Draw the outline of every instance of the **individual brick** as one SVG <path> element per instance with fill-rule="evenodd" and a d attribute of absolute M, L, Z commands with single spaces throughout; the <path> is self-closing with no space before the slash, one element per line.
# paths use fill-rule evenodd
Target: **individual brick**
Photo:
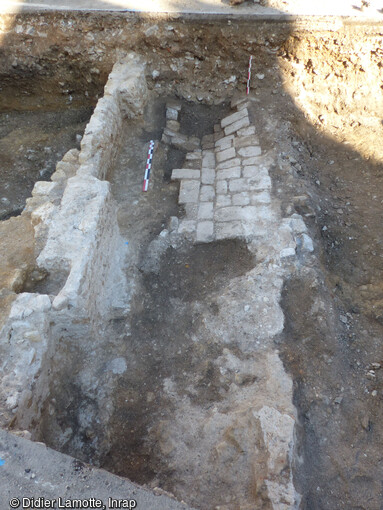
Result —
<path fill-rule="evenodd" d="M 200 170 L 185 168 L 181 169 L 174 169 L 172 172 L 171 178 L 172 180 L 183 179 L 200 179 L 201 174 Z"/>
<path fill-rule="evenodd" d="M 232 124 L 231 124 L 224 129 L 224 132 L 226 136 L 236 132 L 237 131 L 242 128 L 249 126 L 250 122 L 248 116 L 246 116 L 236 122 Z"/>
<path fill-rule="evenodd" d="M 215 193 L 214 191 L 214 187 L 209 185 L 204 185 L 201 187 L 200 196 L 200 201 L 203 202 L 209 202 L 214 200 Z"/>
<path fill-rule="evenodd" d="M 234 158 L 230 160 L 228 160 L 226 161 L 218 164 L 216 168 L 218 169 L 216 170 L 222 170 L 228 168 L 237 167 L 235 166 L 240 166 L 241 162 L 242 161 L 238 158 Z"/>
<path fill-rule="evenodd" d="M 171 120 L 177 121 L 178 119 L 178 111 L 175 109 L 171 107 L 167 107 L 166 112 L 166 119 Z"/>
<path fill-rule="evenodd" d="M 258 146 L 251 146 L 249 147 L 244 147 L 238 150 L 239 155 L 245 158 L 253 157 L 261 155 L 261 148 Z"/>
<path fill-rule="evenodd" d="M 227 192 L 228 187 L 227 186 L 227 181 L 223 180 L 221 181 L 217 181 L 216 186 L 216 193 L 219 194 L 226 194 Z"/>
<path fill-rule="evenodd" d="M 254 165 L 250 165 L 248 166 L 244 166 L 242 173 L 244 178 L 250 178 L 259 177 L 263 175 L 268 175 L 268 173 L 267 169 L 262 169 L 261 167 Z"/>
<path fill-rule="evenodd" d="M 247 127 L 241 129 L 237 131 L 238 136 L 245 136 L 254 135 L 256 131 L 255 130 L 255 126 L 253 125 L 251 125 Z"/>
<path fill-rule="evenodd" d="M 242 214 L 242 207 L 236 206 L 229 206 L 231 207 L 227 207 L 221 208 L 216 210 L 214 215 L 215 221 L 222 222 L 238 220 L 241 220 L 243 215 Z"/>
<path fill-rule="evenodd" d="M 238 121 L 243 119 L 244 117 L 248 117 L 248 112 L 246 108 L 242 110 L 234 113 L 226 117 L 221 120 L 221 127 L 224 128 L 237 122 Z"/>
<path fill-rule="evenodd" d="M 181 180 L 180 190 L 179 195 L 179 203 L 182 204 L 193 203 L 197 203 L 198 201 L 200 185 L 200 181 L 194 180 Z"/>
<path fill-rule="evenodd" d="M 198 215 L 198 211 L 199 207 L 198 203 L 188 203 L 184 205 L 184 206 L 186 217 L 186 219 L 191 220 L 197 220 Z"/>
<path fill-rule="evenodd" d="M 236 152 L 234 148 L 233 147 L 217 152 L 216 153 L 216 157 L 218 164 L 224 161 L 235 158 L 236 154 Z"/>
<path fill-rule="evenodd" d="M 262 161 L 262 156 L 257 156 L 255 157 L 243 159 L 242 164 L 244 165 L 242 166 L 259 165 Z"/>
<path fill-rule="evenodd" d="M 240 106 L 240 105 L 248 102 L 248 98 L 246 96 L 244 97 L 238 96 L 240 97 L 233 98 L 231 102 L 231 108 L 233 109 L 236 107 Z"/>
<path fill-rule="evenodd" d="M 229 136 L 221 138 L 221 139 L 216 142 L 215 143 L 216 152 L 217 151 L 223 150 L 229 148 L 233 146 L 234 135 L 229 135 Z"/>
<path fill-rule="evenodd" d="M 213 218 L 213 202 L 204 202 L 199 205 L 198 216 L 199 220 L 203 219 L 210 220 Z"/>
<path fill-rule="evenodd" d="M 269 204 L 271 203 L 271 199 L 270 194 L 268 191 L 261 191 L 263 192 L 253 193 L 251 195 L 251 203 L 252 205 L 263 204 Z"/>
<path fill-rule="evenodd" d="M 234 179 L 229 182 L 229 186 L 230 192 L 235 193 L 241 192 L 250 190 L 249 189 L 249 184 L 247 180 L 242 178 L 238 178 L 240 179 Z"/>
<path fill-rule="evenodd" d="M 214 223 L 211 221 L 202 221 L 198 223 L 197 228 L 197 234 L 196 238 L 197 242 L 210 242 L 214 240 Z"/>
<path fill-rule="evenodd" d="M 250 198 L 248 193 L 246 192 L 241 192 L 243 193 L 234 194 L 232 197 L 232 202 L 234 206 L 238 205 L 239 206 L 244 206 L 249 204 L 250 202 Z"/>
<path fill-rule="evenodd" d="M 216 208 L 227 207 L 232 205 L 231 196 L 229 195 L 220 194 L 222 195 L 217 195 L 216 200 Z"/>
<path fill-rule="evenodd" d="M 203 168 L 202 171 L 202 184 L 214 184 L 216 173 L 215 174 L 215 169 L 211 168 Z"/>
<path fill-rule="evenodd" d="M 215 168 L 215 155 L 213 151 L 203 151 L 202 154 L 202 167 L 205 168 Z"/>
<path fill-rule="evenodd" d="M 269 175 L 263 175 L 257 178 L 249 179 L 249 186 L 250 190 L 255 191 L 267 190 L 271 189 L 272 184 Z"/>
<path fill-rule="evenodd" d="M 237 167 L 229 168 L 217 171 L 216 176 L 217 180 L 234 179 L 241 177 L 241 169 L 238 165 Z"/>
<path fill-rule="evenodd" d="M 216 231 L 216 236 L 215 236 L 217 240 L 228 239 L 232 239 L 240 237 L 243 237 L 243 229 L 242 225 L 240 221 L 235 221 L 231 222 L 215 223 Z"/>

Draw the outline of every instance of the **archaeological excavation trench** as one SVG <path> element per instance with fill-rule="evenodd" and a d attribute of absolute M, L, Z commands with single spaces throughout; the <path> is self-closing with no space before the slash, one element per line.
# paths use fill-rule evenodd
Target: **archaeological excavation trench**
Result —
<path fill-rule="evenodd" d="M 3 16 L 0 48 L 1 246 L 0 421 L 2 429 L 45 444 L 55 450 L 128 479 L 198 509 L 375 509 L 382 509 L 382 404 L 383 246 L 382 229 L 383 39 L 381 25 L 350 20 L 253 20 L 222 17 L 85 13 L 29 12 Z M 148 192 L 142 190 L 149 143 L 155 141 Z M 249 55 L 254 55 L 250 95 L 245 95 Z"/>

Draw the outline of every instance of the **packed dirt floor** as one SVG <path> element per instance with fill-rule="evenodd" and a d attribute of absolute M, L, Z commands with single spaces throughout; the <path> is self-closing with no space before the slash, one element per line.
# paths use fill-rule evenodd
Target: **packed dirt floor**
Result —
<path fill-rule="evenodd" d="M 291 37 L 284 45 L 260 58 L 252 78 L 249 113 L 264 151 L 275 155 L 275 163 L 270 170 L 273 196 L 279 200 L 282 216 L 289 216 L 295 211 L 303 216 L 315 245 L 316 257 L 283 283 L 282 305 L 286 324 L 275 345 L 294 384 L 294 403 L 298 411 L 297 439 L 294 482 L 302 500 L 300 508 L 307 510 L 377 510 L 382 508 L 383 440 L 383 293 L 382 230 L 383 178 L 381 68 L 382 38 L 354 41 L 330 33 L 321 36 Z M 193 449 L 186 450 L 184 465 L 171 466 L 167 461 L 181 435 L 189 437 L 187 427 L 176 429 L 177 409 L 185 410 L 174 395 L 186 395 L 197 409 L 206 409 L 223 401 L 231 381 L 220 376 L 216 361 L 229 354 L 214 341 L 196 342 L 193 336 L 204 313 L 217 314 L 217 296 L 233 279 L 242 277 L 257 265 L 257 258 L 238 240 L 195 245 L 186 242 L 176 250 L 160 247 L 160 233 L 166 228 L 170 217 L 180 215 L 177 184 L 169 181 L 171 169 L 181 167 L 186 153 L 159 143 L 154 157 L 151 194 L 143 195 L 141 190 L 148 140 L 160 140 L 165 121 L 166 85 L 156 87 L 152 81 L 153 96 L 142 123 L 126 123 L 124 145 L 110 179 L 119 210 L 119 225 L 130 250 L 125 270 L 131 284 L 130 310 L 109 320 L 102 345 L 92 345 L 92 338 L 79 345 L 62 342 L 52 369 L 56 373 L 37 438 L 55 448 L 149 486 L 163 488 L 197 508 L 209 509 L 228 504 L 222 486 L 243 493 L 244 503 L 236 508 L 249 508 L 249 485 L 240 486 L 232 471 L 228 480 L 220 473 L 211 473 L 211 480 L 203 470 L 194 486 L 189 467 L 202 463 Z M 215 123 L 228 112 L 229 98 L 218 106 L 191 103 L 183 99 L 182 132 L 199 136 L 211 132 Z M 62 124 L 59 130 L 72 140 L 86 118 L 73 116 L 70 136 Z M 22 207 L 21 195 L 15 192 L 9 195 L 9 212 Z M 271 508 L 257 487 L 256 508 Z M 255 380 L 236 378 L 236 384 L 247 389 Z M 41 168 L 40 152 L 35 149 L 40 159 L 31 172 L 38 179 Z M 244 365 L 250 360 L 230 345 Z M 10 160 L 9 172 L 19 162 Z M 342 48 L 334 59 L 334 46 Z"/>

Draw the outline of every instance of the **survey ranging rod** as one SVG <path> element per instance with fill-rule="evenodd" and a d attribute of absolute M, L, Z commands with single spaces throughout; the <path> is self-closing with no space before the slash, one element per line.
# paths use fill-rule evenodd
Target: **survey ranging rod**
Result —
<path fill-rule="evenodd" d="M 251 69 L 253 56 L 251 55 L 249 59 L 248 74 L 247 85 L 246 94 L 249 95 L 250 87 Z"/>
<path fill-rule="evenodd" d="M 148 189 L 151 168 L 155 142 L 152 139 L 149 144 L 148 154 L 147 158 L 145 174 L 143 184 L 143 190 L 145 193 Z"/>

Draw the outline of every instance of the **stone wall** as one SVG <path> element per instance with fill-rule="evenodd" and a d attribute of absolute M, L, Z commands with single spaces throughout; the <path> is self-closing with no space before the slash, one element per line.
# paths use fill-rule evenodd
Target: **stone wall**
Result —
<path fill-rule="evenodd" d="M 105 95 L 99 102 L 85 132 L 80 151 L 70 150 L 58 165 L 51 182 L 37 182 L 24 214 L 30 214 L 35 230 L 36 248 L 39 252 L 36 271 L 46 276 L 46 293 L 21 293 L 14 302 L 10 314 L 0 333 L 0 343 L 3 377 L 0 389 L 0 404 L 9 424 L 12 414 L 19 427 L 33 428 L 38 421 L 41 408 L 49 388 L 50 360 L 54 358 L 56 343 L 69 336 L 76 342 L 92 334 L 95 342 L 102 329 L 103 319 L 123 306 L 126 286 L 122 266 L 126 246 L 119 233 L 115 207 L 108 183 L 104 179 L 119 147 L 123 117 L 134 117 L 142 114 L 147 92 L 143 66 L 133 54 L 116 63 L 105 88 Z"/>

